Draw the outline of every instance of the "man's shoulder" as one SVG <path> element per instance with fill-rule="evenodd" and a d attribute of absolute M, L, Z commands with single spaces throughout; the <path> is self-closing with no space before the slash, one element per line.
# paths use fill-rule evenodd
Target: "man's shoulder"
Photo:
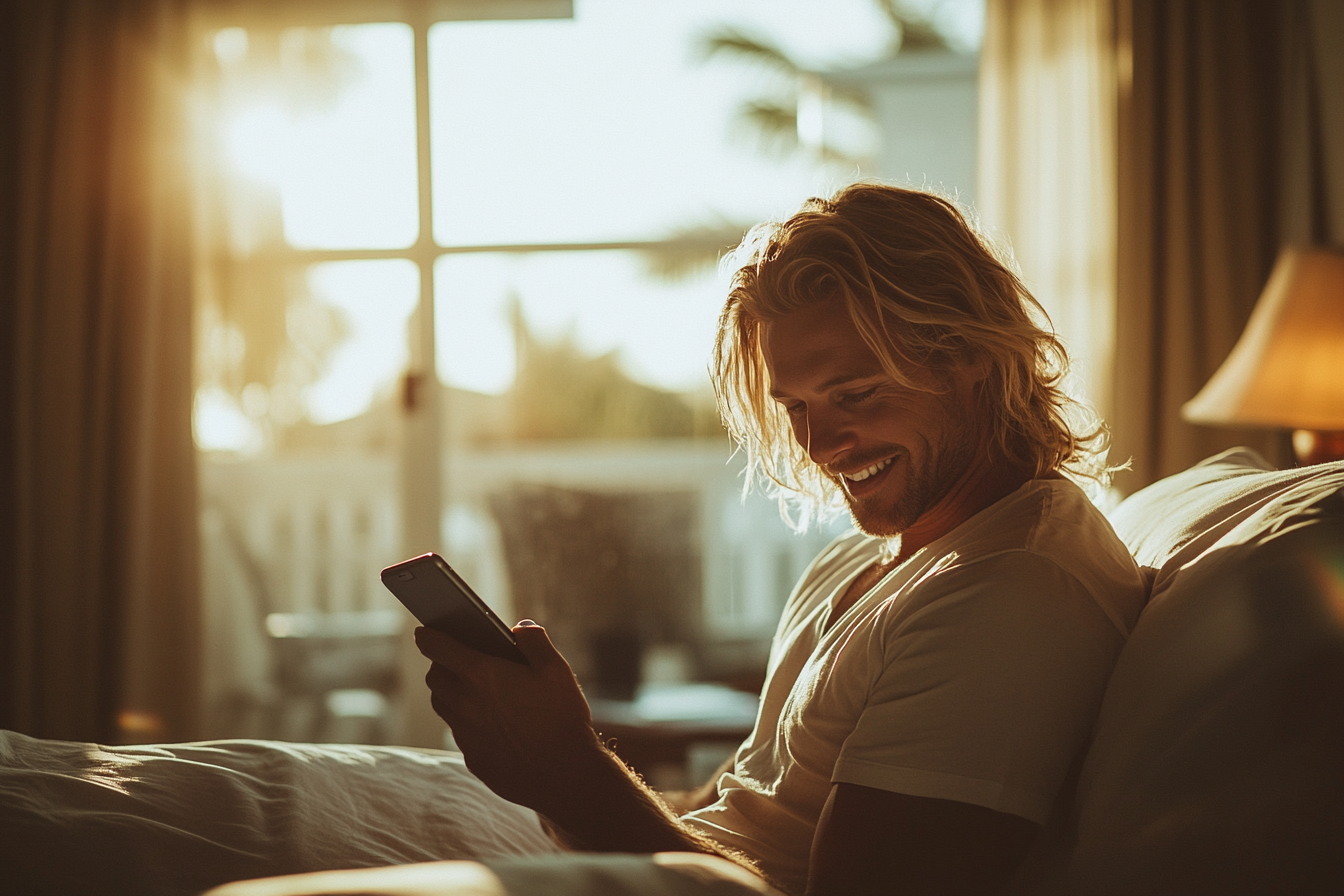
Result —
<path fill-rule="evenodd" d="M 957 572 L 957 578 L 1000 577 L 996 567 L 1006 563 L 1020 571 L 1053 567 L 1077 582 L 1121 631 L 1127 634 L 1143 605 L 1144 581 L 1141 572 L 1103 514 L 1077 484 L 1065 479 L 1033 480 L 972 519 L 940 545 L 937 558 L 929 558 L 943 574 Z"/>
<path fill-rule="evenodd" d="M 939 553 L 954 553 L 967 561 L 1008 551 L 1026 551 L 1048 557 L 1066 566 L 1103 560 L 1122 560 L 1126 566 L 1134 563 L 1101 510 L 1094 505 L 1078 485 L 1067 479 L 1036 479 L 1028 482 L 1009 495 L 987 508 L 934 545 Z"/>

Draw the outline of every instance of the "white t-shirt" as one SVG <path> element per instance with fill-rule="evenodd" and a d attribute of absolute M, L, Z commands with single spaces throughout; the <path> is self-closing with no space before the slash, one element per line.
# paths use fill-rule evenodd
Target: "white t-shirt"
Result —
<path fill-rule="evenodd" d="M 1127 550 L 1079 487 L 1066 480 L 1034 480 L 895 567 L 826 631 L 826 621 L 854 578 L 878 558 L 881 541 L 856 533 L 840 538 L 818 556 L 791 595 L 775 635 L 756 728 L 736 754 L 735 769 L 718 781 L 719 801 L 684 818 L 687 824 L 758 861 L 763 871 L 790 893 L 804 891 L 815 827 L 833 784 L 844 782 L 905 794 L 962 801 L 1045 823 L 1074 759 L 1085 745 L 1113 664 L 1145 601 L 1145 583 Z"/>

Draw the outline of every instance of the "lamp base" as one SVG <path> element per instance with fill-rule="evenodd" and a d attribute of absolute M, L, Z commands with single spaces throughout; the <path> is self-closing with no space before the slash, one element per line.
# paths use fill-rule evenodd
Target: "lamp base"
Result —
<path fill-rule="evenodd" d="M 1295 453 L 1299 466 L 1307 466 L 1344 459 L 1344 431 L 1326 431 L 1298 429 L 1293 432 L 1292 440 Z"/>

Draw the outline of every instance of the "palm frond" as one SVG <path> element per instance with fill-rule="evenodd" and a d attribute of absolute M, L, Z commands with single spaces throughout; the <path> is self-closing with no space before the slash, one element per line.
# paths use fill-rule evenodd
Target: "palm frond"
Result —
<path fill-rule="evenodd" d="M 701 62 L 721 56 L 734 58 L 789 77 L 796 77 L 801 70 L 797 63 L 786 53 L 778 47 L 763 38 L 751 35 L 734 28 L 730 27 L 703 33 L 696 39 L 696 53 Z"/>
<path fill-rule="evenodd" d="M 830 165 L 859 172 L 871 165 L 873 160 L 868 157 L 846 152 L 828 145 L 824 145 L 819 149 L 820 160 Z"/>
<path fill-rule="evenodd" d="M 825 80 L 829 90 L 828 101 L 850 107 L 852 110 L 864 115 L 871 115 L 874 110 L 872 98 L 866 90 L 856 86 L 840 84 Z"/>
<path fill-rule="evenodd" d="M 665 242 L 642 250 L 645 269 L 651 277 L 667 282 L 682 281 L 716 264 L 723 254 L 738 244 L 751 225 L 733 222 L 720 218 L 673 229 L 665 237 Z"/>
<path fill-rule="evenodd" d="M 899 36 L 893 51 L 908 52 L 936 51 L 951 49 L 947 39 L 927 17 L 910 12 L 897 0 L 874 0 L 879 8 L 886 16 L 898 32 Z"/>
<path fill-rule="evenodd" d="M 796 146 L 798 141 L 797 128 L 797 101 L 787 104 L 772 100 L 756 99 L 743 102 L 739 108 L 738 117 L 765 144 L 772 147 L 790 149 Z"/>
<path fill-rule="evenodd" d="M 947 39 L 935 26 L 925 20 L 908 18 L 902 23 L 900 51 L 907 52 L 943 51 L 950 49 Z"/>

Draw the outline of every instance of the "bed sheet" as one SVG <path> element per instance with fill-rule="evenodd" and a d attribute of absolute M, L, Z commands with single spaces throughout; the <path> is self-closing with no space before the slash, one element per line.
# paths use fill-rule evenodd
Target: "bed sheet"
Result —
<path fill-rule="evenodd" d="M 0 730 L 0 862 L 7 892 L 158 896 L 193 895 L 222 882 L 273 875 L 456 859 L 495 859 L 560 853 L 531 811 L 500 799 L 467 771 L 459 754 L 411 748 L 304 744 L 237 740 L 149 746 L 104 747 L 96 744 L 42 740 Z"/>

